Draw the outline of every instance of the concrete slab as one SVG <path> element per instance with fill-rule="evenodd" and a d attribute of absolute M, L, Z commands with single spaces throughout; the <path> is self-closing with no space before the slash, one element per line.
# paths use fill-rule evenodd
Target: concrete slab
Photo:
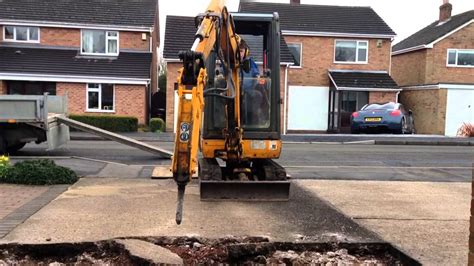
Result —
<path fill-rule="evenodd" d="M 376 232 L 385 240 L 394 244 L 424 264 L 431 265 L 467 265 L 469 222 L 471 194 L 471 183 L 411 182 L 350 181 L 337 181 L 321 180 L 319 181 L 301 181 L 302 185 L 316 195 L 322 198 L 367 228 Z"/>
<path fill-rule="evenodd" d="M 381 242 L 380 238 L 376 235 L 360 226 L 308 191 L 297 182 L 292 185 L 291 200 L 287 202 L 200 202 L 197 183 L 188 184 L 185 199 L 183 223 L 179 226 L 175 224 L 176 186 L 172 180 L 131 179 L 105 178 L 83 178 L 59 197 L 19 226 L 1 241 L 6 242 L 43 243 L 47 238 L 54 242 L 66 242 L 89 241 L 131 236 L 200 236 L 214 238 L 229 236 L 268 236 L 271 240 L 284 241 L 298 241 L 303 240 L 320 242 L 327 241 L 354 242 Z"/>
<path fill-rule="evenodd" d="M 144 259 L 148 261 L 152 264 L 161 265 L 183 265 L 184 263 L 182 258 L 176 254 L 167 249 L 146 241 L 134 239 L 120 239 L 115 241 L 120 244 L 121 244 L 129 251 L 131 255 Z"/>

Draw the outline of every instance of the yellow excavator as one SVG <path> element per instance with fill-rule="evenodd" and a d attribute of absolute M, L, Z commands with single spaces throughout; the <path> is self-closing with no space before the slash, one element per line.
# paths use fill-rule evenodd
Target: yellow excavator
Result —
<path fill-rule="evenodd" d="M 193 44 L 190 50 L 180 52 L 179 57 L 183 64 L 177 82 L 178 108 L 177 129 L 172 167 L 173 177 L 178 187 L 178 199 L 176 215 L 176 223 L 181 224 L 185 187 L 190 181 L 197 167 L 201 200 L 286 201 L 289 197 L 290 184 L 284 168 L 271 159 L 279 158 L 282 149 L 280 115 L 281 96 L 280 91 L 280 34 L 278 14 L 259 14 L 229 13 L 222 0 L 212 0 L 205 13 L 198 15 L 195 20 L 197 28 Z M 198 149 L 203 155 L 198 157 Z"/>

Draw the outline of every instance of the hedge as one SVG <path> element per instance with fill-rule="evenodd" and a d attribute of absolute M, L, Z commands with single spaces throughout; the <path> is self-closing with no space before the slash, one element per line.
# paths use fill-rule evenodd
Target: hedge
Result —
<path fill-rule="evenodd" d="M 53 160 L 45 159 L 40 160 L 30 160 L 16 163 L 14 166 L 8 166 L 0 177 L 0 183 L 22 184 L 31 185 L 42 185 L 65 184 L 70 184 L 74 183 L 79 179 L 75 172 L 68 168 L 56 165 Z"/>
<path fill-rule="evenodd" d="M 159 131 L 164 132 L 165 130 L 165 123 L 163 119 L 159 118 L 152 118 L 151 120 L 150 118 L 149 128 L 150 126 L 150 131 L 153 132 Z"/>
<path fill-rule="evenodd" d="M 138 128 L 138 118 L 129 116 L 95 115 L 70 115 L 69 118 L 87 124 L 109 131 L 116 132 L 136 132 Z"/>

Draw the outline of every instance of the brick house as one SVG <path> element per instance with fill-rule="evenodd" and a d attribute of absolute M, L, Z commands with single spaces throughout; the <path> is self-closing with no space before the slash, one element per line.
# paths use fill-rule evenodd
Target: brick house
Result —
<path fill-rule="evenodd" d="M 178 57 L 179 51 L 190 49 L 193 43 L 196 30 L 194 17 L 174 16 L 167 16 L 164 40 L 163 59 L 166 64 L 167 72 L 166 103 L 166 130 L 171 132 L 175 131 L 175 127 L 177 116 L 175 106 L 177 106 L 177 97 L 174 84 L 177 82 L 178 74 L 178 69 L 183 66 Z M 287 73 L 288 68 L 294 61 L 293 57 L 284 40 L 282 38 L 280 45 L 280 77 L 285 77 L 285 73 Z M 264 50 L 261 46 L 263 41 L 254 36 L 250 36 L 240 35 L 245 39 L 249 46 L 251 52 L 252 58 L 256 61 L 257 65 L 261 66 L 263 59 L 262 55 L 256 51 Z M 285 79 L 281 78 L 280 84 L 280 88 L 283 88 Z M 283 98 L 283 91 L 281 91 L 281 98 Z M 234 19 L 239 20 L 235 16 Z"/>
<path fill-rule="evenodd" d="M 2 0 L 0 6 L 0 94 L 42 94 L 47 92 L 53 95 L 68 95 L 68 109 L 71 114 L 110 114 L 136 116 L 141 124 L 147 122 L 150 94 L 157 89 L 157 69 L 159 36 L 158 31 L 158 5 L 156 0 L 146 0 L 126 1 L 108 0 L 96 1 L 92 0 L 74 1 L 46 0 Z"/>
<path fill-rule="evenodd" d="M 299 0 L 293 1 L 289 4 L 264 3 L 241 1 L 240 12 L 249 13 L 267 13 L 278 12 L 280 17 L 280 24 L 283 36 L 296 60 L 295 64 L 289 68 L 288 75 L 285 81 L 283 110 L 285 131 L 291 133 L 331 132 L 348 132 L 350 125 L 350 114 L 368 103 L 392 101 L 396 102 L 399 89 L 396 84 L 390 76 L 390 64 L 391 44 L 395 34 L 389 26 L 369 7 L 328 6 L 299 4 Z"/>
<path fill-rule="evenodd" d="M 392 75 L 403 90 L 400 95 L 400 101 L 413 111 L 414 115 L 415 127 L 418 133 L 447 135 L 452 136 L 456 135 L 458 128 L 464 123 L 474 123 L 474 9 L 451 17 L 452 5 L 446 1 L 440 8 L 439 19 L 395 45 L 392 52 Z"/>
<path fill-rule="evenodd" d="M 281 59 L 282 65 L 280 77 L 282 106 L 282 132 L 297 133 L 330 132 L 349 132 L 350 114 L 368 103 L 379 102 L 396 101 L 400 90 L 390 75 L 391 44 L 395 34 L 389 26 L 369 7 L 356 7 L 309 5 L 300 5 L 298 0 L 288 4 L 264 3 L 241 1 L 239 9 L 241 13 L 262 13 L 271 14 L 278 11 L 283 39 L 282 52 L 287 46 L 294 60 Z M 163 56 L 168 66 L 168 78 L 167 91 L 172 93 L 167 94 L 167 129 L 173 128 L 175 98 L 173 90 L 176 77 L 175 73 L 180 66 L 177 57 L 178 50 L 173 48 L 181 42 L 189 42 L 182 48 L 189 49 L 195 33 L 194 22 L 191 18 L 186 25 L 179 25 L 168 17 L 166 25 Z M 168 33 L 178 26 L 179 32 Z M 193 28 L 186 30 L 186 26 Z"/>

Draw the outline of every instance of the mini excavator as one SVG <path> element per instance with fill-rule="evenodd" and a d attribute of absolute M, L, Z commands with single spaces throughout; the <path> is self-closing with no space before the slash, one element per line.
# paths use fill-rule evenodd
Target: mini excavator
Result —
<path fill-rule="evenodd" d="M 271 159 L 279 158 L 282 149 L 280 115 L 281 96 L 280 91 L 280 34 L 278 14 L 259 14 L 229 13 L 222 0 L 212 0 L 205 13 L 198 15 L 195 20 L 197 30 L 191 50 L 178 52 L 183 65 L 179 72 L 177 83 L 178 107 L 177 129 L 172 167 L 173 177 L 178 187 L 178 198 L 176 216 L 177 225 L 181 223 L 185 188 L 197 170 L 201 200 L 269 201 L 288 201 L 290 185 L 284 168 Z M 251 66 L 250 57 L 258 64 L 258 75 L 248 76 Z M 242 56 L 242 42 L 247 44 Z M 198 149 L 203 154 L 198 159 Z M 252 48 L 249 54 L 248 47 Z"/>

